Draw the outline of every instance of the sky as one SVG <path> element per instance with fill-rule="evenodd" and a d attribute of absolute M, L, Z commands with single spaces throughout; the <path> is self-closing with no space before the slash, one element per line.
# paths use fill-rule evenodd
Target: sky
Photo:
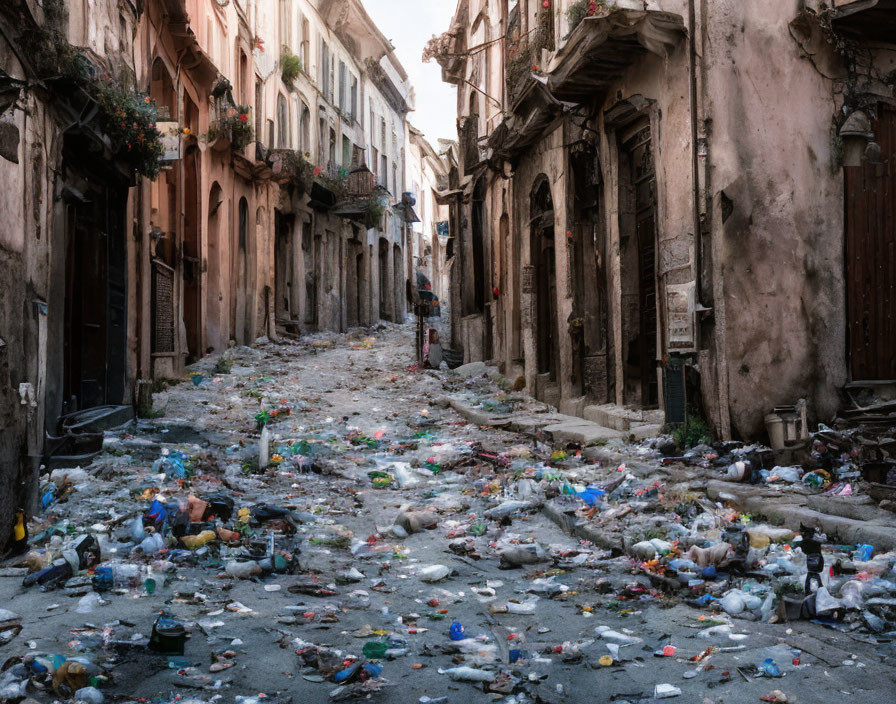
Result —
<path fill-rule="evenodd" d="M 441 67 L 434 61 L 423 63 L 421 57 L 426 42 L 435 34 L 440 34 L 448 30 L 456 7 L 456 0 L 363 0 L 365 9 L 383 33 L 394 45 L 399 59 L 408 74 L 416 95 L 416 109 L 408 115 L 409 122 L 422 131 L 429 142 L 438 150 L 437 138 L 457 140 L 456 119 L 456 88 L 441 81 Z"/>

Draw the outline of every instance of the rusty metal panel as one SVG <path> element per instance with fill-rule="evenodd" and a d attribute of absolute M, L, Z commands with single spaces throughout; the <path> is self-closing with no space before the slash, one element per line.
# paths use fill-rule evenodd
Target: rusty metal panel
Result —
<path fill-rule="evenodd" d="M 846 214 L 846 254 L 847 304 L 850 368 L 852 381 L 896 380 L 896 229 L 896 110 L 883 107 L 872 127 L 881 150 L 880 164 L 866 163 L 859 167 L 845 167 Z"/>
<path fill-rule="evenodd" d="M 174 270 L 160 261 L 153 261 L 152 291 L 153 295 L 152 308 L 152 326 L 153 330 L 152 347 L 153 353 L 174 353 L 174 303 L 173 292 Z"/>

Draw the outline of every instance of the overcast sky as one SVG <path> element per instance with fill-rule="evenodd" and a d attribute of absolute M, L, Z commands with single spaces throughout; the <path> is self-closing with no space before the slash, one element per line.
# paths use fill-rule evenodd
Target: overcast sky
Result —
<path fill-rule="evenodd" d="M 435 61 L 425 64 L 421 60 L 423 48 L 433 34 L 440 34 L 448 30 L 456 5 L 456 0 L 363 0 L 363 4 L 382 32 L 395 46 L 398 57 L 408 74 L 416 92 L 416 110 L 408 115 L 409 121 L 425 135 L 428 141 L 438 150 L 436 140 L 440 138 L 456 139 L 456 96 L 455 87 L 441 81 L 441 69 Z"/>

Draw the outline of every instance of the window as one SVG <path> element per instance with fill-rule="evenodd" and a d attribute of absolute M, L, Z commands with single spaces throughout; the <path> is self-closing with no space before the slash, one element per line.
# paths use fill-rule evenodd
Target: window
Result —
<path fill-rule="evenodd" d="M 309 49 L 310 43 L 310 26 L 308 20 L 301 15 L 299 15 L 302 34 L 301 37 L 300 51 L 299 55 L 302 62 L 303 69 L 307 72 L 309 71 L 309 67 L 310 53 Z"/>
<path fill-rule="evenodd" d="M 326 123 L 325 118 L 321 116 L 319 119 L 319 134 L 318 132 L 319 144 L 318 160 L 322 166 L 327 152 L 326 145 L 326 140 L 327 136 L 326 129 Z"/>
<path fill-rule="evenodd" d="M 335 77 L 336 75 L 336 66 L 335 57 L 331 57 L 329 64 L 329 80 L 328 95 L 331 103 L 335 101 L 336 97 L 335 93 L 336 89 Z"/>
<path fill-rule="evenodd" d="M 334 130 L 330 127 L 329 134 L 329 164 L 335 164 L 336 160 L 336 134 Z"/>
<path fill-rule="evenodd" d="M 381 169 L 380 174 L 381 180 L 380 182 L 383 187 L 388 187 L 388 159 L 386 155 L 381 155 Z"/>
<path fill-rule="evenodd" d="M 397 165 L 393 163 L 392 172 L 392 187 L 393 185 L 392 193 L 397 197 L 399 193 L 398 186 L 398 172 Z"/>
<path fill-rule="evenodd" d="M 279 0 L 279 19 L 278 17 L 280 43 L 281 47 L 291 47 L 292 8 L 292 0 Z"/>
<path fill-rule="evenodd" d="M 342 163 L 343 167 L 347 167 L 351 163 L 352 153 L 352 145 L 350 140 L 347 136 L 343 135 L 342 140 Z"/>
<path fill-rule="evenodd" d="M 357 145 L 353 145 L 352 160 L 352 166 L 357 168 L 361 164 L 363 156 L 361 147 Z"/>
<path fill-rule="evenodd" d="M 215 41 L 216 36 L 215 34 L 214 21 L 211 17 L 207 17 L 207 40 L 206 38 L 208 54 L 215 63 L 217 61 Z"/>
<path fill-rule="evenodd" d="M 350 99 L 349 109 L 350 111 L 350 116 L 354 121 L 358 114 L 358 79 L 353 75 L 351 76 Z"/>
<path fill-rule="evenodd" d="M 347 80 L 347 70 L 344 61 L 339 61 L 339 84 L 338 103 L 340 111 L 344 114 L 346 113 L 347 95 L 348 91 Z"/>
<path fill-rule="evenodd" d="M 329 48 L 323 38 L 321 40 L 321 62 L 320 83 L 320 87 L 325 99 L 330 100 L 330 94 L 328 93 L 329 83 L 329 77 L 330 73 L 329 64 L 330 60 L 329 55 Z"/>
<path fill-rule="evenodd" d="M 273 120 L 267 120 L 267 146 L 269 150 L 274 148 L 275 125 Z"/>
<path fill-rule="evenodd" d="M 262 131 L 263 121 L 264 119 L 263 84 L 260 80 L 256 79 L 255 92 L 255 130 L 256 140 L 263 141 Z"/>
<path fill-rule="evenodd" d="M 385 118 L 381 118 L 380 133 L 380 146 L 383 152 L 385 152 L 387 147 L 386 138 L 386 125 Z"/>
<path fill-rule="evenodd" d="M 379 162 L 378 155 L 378 150 L 373 146 L 372 151 L 371 168 L 376 182 L 379 182 L 378 173 Z"/>
<path fill-rule="evenodd" d="M 278 96 L 277 111 L 277 146 L 280 148 L 290 148 L 289 129 L 289 119 L 288 106 L 285 98 L 282 94 Z"/>
<path fill-rule="evenodd" d="M 310 123 L 311 118 L 308 106 L 302 103 L 301 114 L 299 129 L 299 147 L 302 152 L 309 153 L 311 152 L 311 146 Z"/>

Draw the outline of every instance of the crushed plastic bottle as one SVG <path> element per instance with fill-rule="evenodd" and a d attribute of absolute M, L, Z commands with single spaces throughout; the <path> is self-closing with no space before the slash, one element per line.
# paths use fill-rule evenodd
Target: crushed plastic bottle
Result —
<path fill-rule="evenodd" d="M 453 668 L 439 670 L 439 674 L 447 674 L 453 681 L 482 682 L 493 682 L 496 676 L 496 673 L 475 668 L 462 666 Z"/>
<path fill-rule="evenodd" d="M 431 583 L 439 581 L 449 576 L 451 572 L 450 568 L 444 565 L 431 565 L 420 570 L 418 574 L 421 581 Z"/>

